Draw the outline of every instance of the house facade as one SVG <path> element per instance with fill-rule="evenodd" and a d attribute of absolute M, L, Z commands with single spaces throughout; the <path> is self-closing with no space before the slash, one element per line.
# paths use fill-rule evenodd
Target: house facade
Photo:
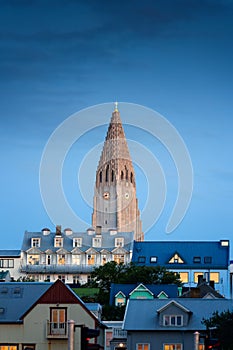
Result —
<path fill-rule="evenodd" d="M 94 315 L 88 309 L 78 296 L 68 287 L 59 280 L 53 284 L 49 283 L 23 282 L 0 283 L 0 349 L 3 350 L 45 350 L 52 349 L 65 350 L 69 347 L 75 350 L 81 350 L 82 339 L 81 338 L 82 330 L 84 326 L 90 329 L 99 331 L 100 335 L 98 339 L 93 339 L 92 342 L 96 343 L 96 349 L 103 349 L 104 328 Z M 100 346 L 97 346 L 98 342 Z"/>
<path fill-rule="evenodd" d="M 198 283 L 200 276 L 204 278 L 208 283 L 210 282 L 214 284 L 216 290 L 225 297 L 230 298 L 230 286 L 229 265 L 230 247 L 229 240 L 222 240 L 220 241 L 154 241 L 134 242 L 132 260 L 136 265 L 155 266 L 163 266 L 167 269 L 179 273 L 181 280 L 183 283 L 184 287 L 195 287 Z"/>
<path fill-rule="evenodd" d="M 108 232 L 102 232 L 100 228 L 97 228 L 97 232 L 92 229 L 90 229 L 83 233 L 76 233 L 69 229 L 62 231 L 60 226 L 57 225 L 56 232 L 52 232 L 48 229 L 44 229 L 40 232 L 25 232 L 21 252 L 22 257 L 20 270 L 21 274 L 26 275 L 27 277 L 37 281 L 49 281 L 54 282 L 57 278 L 61 279 L 64 283 L 83 284 L 87 282 L 91 273 L 95 267 L 103 265 L 110 261 L 127 264 L 131 261 L 132 256 L 133 232 L 119 233 L 113 229 Z"/>
<path fill-rule="evenodd" d="M 232 300 L 220 299 L 178 299 L 160 299 L 144 300 L 130 299 L 127 304 L 125 315 L 122 328 L 127 331 L 127 349 L 138 350 L 204 350 L 204 338 L 206 329 L 202 319 L 211 317 L 214 311 L 223 312 L 221 311 L 233 310 Z"/>

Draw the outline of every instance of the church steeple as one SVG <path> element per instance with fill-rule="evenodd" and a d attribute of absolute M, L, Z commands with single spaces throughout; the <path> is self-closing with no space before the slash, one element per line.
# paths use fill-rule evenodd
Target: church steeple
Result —
<path fill-rule="evenodd" d="M 137 240 L 143 240 L 142 230 L 140 216 L 136 194 L 135 174 L 126 139 L 117 103 L 116 103 L 108 129 L 98 166 L 96 174 L 96 179 L 94 201 L 94 207 L 92 219 L 92 223 L 93 227 L 102 226 L 103 233 L 111 229 L 115 229 L 119 232 L 129 232 L 134 231 L 134 238 Z"/>

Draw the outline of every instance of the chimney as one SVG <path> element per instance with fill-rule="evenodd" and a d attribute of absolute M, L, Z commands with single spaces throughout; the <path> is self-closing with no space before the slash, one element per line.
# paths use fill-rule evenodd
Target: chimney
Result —
<path fill-rule="evenodd" d="M 214 280 L 210 280 L 209 282 L 209 286 L 213 288 L 214 290 L 215 288 L 215 284 Z"/>
<path fill-rule="evenodd" d="M 96 226 L 96 235 L 101 235 L 102 230 L 102 226 Z"/>
<path fill-rule="evenodd" d="M 62 236 L 61 235 L 61 225 L 57 225 L 56 228 L 56 235 Z"/>

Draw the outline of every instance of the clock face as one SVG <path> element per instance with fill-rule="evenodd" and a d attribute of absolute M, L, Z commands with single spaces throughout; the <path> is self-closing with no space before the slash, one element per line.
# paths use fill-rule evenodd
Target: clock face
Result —
<path fill-rule="evenodd" d="M 104 192 L 103 197 L 103 198 L 107 200 L 108 199 L 110 198 L 110 193 L 108 192 Z"/>

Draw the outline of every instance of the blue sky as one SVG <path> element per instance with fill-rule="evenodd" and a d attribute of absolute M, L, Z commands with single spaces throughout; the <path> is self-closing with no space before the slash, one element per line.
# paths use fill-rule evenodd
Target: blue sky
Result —
<path fill-rule="evenodd" d="M 192 160 L 194 175 L 193 197 L 186 215 L 175 231 L 168 236 L 165 232 L 165 227 L 174 203 L 176 180 L 174 166 L 161 145 L 145 135 L 141 136 L 141 142 L 153 152 L 163 165 L 168 183 L 168 193 L 164 210 L 156 224 L 146 235 L 146 239 L 173 240 L 218 240 L 232 237 L 233 173 L 232 153 L 233 145 L 232 129 L 233 50 L 233 0 L 211 0 L 123 1 L 111 2 L 107 1 L 43 0 L 1 0 L 0 5 L 0 63 L 1 125 L 0 131 L 1 187 L 0 205 L 1 209 L 1 249 L 20 249 L 24 230 L 39 231 L 44 227 L 55 229 L 42 203 L 39 185 L 39 168 L 44 147 L 54 130 L 72 114 L 90 106 L 117 100 L 146 106 L 162 114 L 177 130 L 184 140 Z M 67 169 L 64 176 L 64 188 L 71 205 L 77 205 L 74 189 L 78 164 L 93 145 L 104 140 L 106 128 L 102 127 L 88 137 L 73 148 L 67 159 Z M 138 182 L 137 191 L 140 207 L 144 202 L 143 177 L 138 168 Z M 81 202 L 78 208 L 87 222 L 91 223 L 91 209 L 86 205 L 80 208 Z M 133 132 L 126 128 L 126 135 L 133 139 Z M 66 174 L 70 174 L 70 183 Z"/>

